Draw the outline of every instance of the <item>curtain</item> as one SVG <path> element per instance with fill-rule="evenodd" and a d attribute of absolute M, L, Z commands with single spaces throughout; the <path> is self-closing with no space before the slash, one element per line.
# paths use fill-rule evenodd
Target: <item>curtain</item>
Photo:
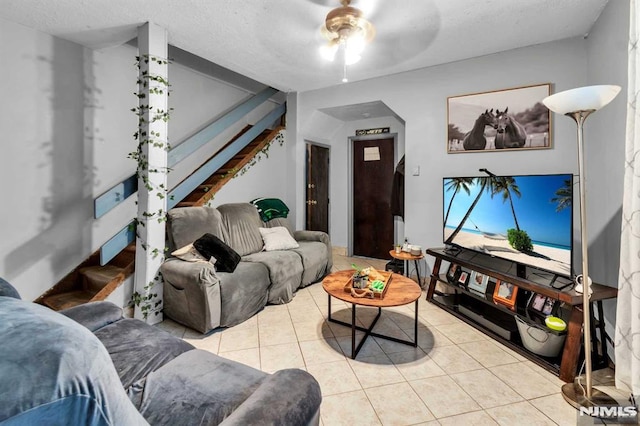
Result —
<path fill-rule="evenodd" d="M 638 108 L 640 85 L 640 60 L 639 31 L 640 17 L 637 7 L 640 0 L 631 0 L 628 63 L 628 97 L 624 181 L 620 259 L 615 335 L 616 384 L 617 388 L 630 390 L 636 397 L 640 395 L 640 117 Z"/>

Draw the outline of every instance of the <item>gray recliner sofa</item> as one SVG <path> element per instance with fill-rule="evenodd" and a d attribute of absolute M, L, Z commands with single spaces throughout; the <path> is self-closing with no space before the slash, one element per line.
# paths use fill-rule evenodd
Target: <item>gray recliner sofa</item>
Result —
<path fill-rule="evenodd" d="M 269 374 L 202 350 L 162 330 L 135 319 L 123 319 L 121 309 L 108 302 L 94 302 L 57 312 L 40 305 L 18 299 L 19 295 L 8 283 L 0 278 L 0 421 L 0 425 L 149 425 L 318 425 L 321 394 L 317 380 L 301 369 L 288 369 Z"/>
<path fill-rule="evenodd" d="M 205 233 L 213 234 L 242 256 L 241 261 L 232 273 L 216 271 L 214 265 L 204 262 L 190 262 L 170 257 L 161 267 L 164 283 L 163 290 L 164 314 L 173 320 L 206 334 L 217 327 L 228 327 L 241 323 L 259 311 L 267 304 L 289 303 L 297 290 L 320 280 L 332 269 L 332 252 L 329 237 L 326 233 L 315 231 L 294 231 L 286 218 L 277 218 L 263 223 L 255 206 L 249 203 L 233 203 L 212 207 L 188 207 L 171 209 L 168 213 L 168 240 L 170 251 L 191 244 Z M 263 251 L 264 243 L 259 228 L 268 228 L 283 225 L 298 243 L 299 247 L 287 250 Z"/>

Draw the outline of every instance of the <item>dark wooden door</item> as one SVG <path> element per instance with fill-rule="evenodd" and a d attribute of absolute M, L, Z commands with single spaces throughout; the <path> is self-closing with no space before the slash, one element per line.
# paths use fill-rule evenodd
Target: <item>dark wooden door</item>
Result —
<path fill-rule="evenodd" d="M 330 152 L 329 148 L 324 147 L 313 144 L 306 144 L 306 165 L 307 169 L 306 188 L 306 229 L 326 232 L 329 233 L 329 156 Z"/>
<path fill-rule="evenodd" d="M 390 205 L 392 185 L 394 170 L 394 141 L 393 138 L 353 141 L 353 255 L 384 259 L 389 258 L 389 250 L 393 247 L 394 239 L 393 218 Z"/>

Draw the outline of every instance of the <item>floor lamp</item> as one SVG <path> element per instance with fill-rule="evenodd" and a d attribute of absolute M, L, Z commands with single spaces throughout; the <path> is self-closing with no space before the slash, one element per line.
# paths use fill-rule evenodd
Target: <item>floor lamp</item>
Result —
<path fill-rule="evenodd" d="M 599 85 L 578 88 L 565 91 L 546 97 L 542 102 L 553 112 L 571 117 L 577 124 L 578 157 L 579 171 L 580 219 L 582 257 L 582 274 L 577 277 L 575 290 L 583 293 L 583 334 L 585 358 L 586 386 L 582 386 L 578 380 L 563 385 L 562 394 L 566 401 L 576 408 L 616 404 L 615 400 L 606 394 L 592 387 L 592 355 L 590 303 L 591 283 L 588 273 L 588 247 L 586 217 L 586 181 L 584 165 L 583 124 L 589 115 L 610 103 L 622 89 L 618 86 L 610 85 Z M 607 344 L 603 340 L 602 344 Z"/>

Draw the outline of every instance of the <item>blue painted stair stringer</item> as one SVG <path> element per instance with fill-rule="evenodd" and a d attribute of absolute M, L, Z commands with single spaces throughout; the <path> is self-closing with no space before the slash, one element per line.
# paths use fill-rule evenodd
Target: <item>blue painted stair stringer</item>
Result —
<path fill-rule="evenodd" d="M 171 149 L 168 155 L 168 167 L 170 168 L 188 156 L 220 134 L 254 109 L 266 101 L 278 91 L 274 88 L 268 87 L 236 107 L 215 121 L 187 139 L 179 145 Z M 138 184 L 137 176 L 134 174 L 97 197 L 94 201 L 94 218 L 98 219 L 123 202 L 130 196 L 137 192 Z"/>
<path fill-rule="evenodd" d="M 167 210 L 173 207 L 195 189 L 210 176 L 265 130 L 274 122 L 286 112 L 286 104 L 282 104 L 267 114 L 250 129 L 210 160 L 170 191 L 167 201 Z M 134 221 L 132 221 L 104 244 L 100 249 L 100 264 L 105 265 L 126 247 L 135 240 L 135 234 Z"/>

